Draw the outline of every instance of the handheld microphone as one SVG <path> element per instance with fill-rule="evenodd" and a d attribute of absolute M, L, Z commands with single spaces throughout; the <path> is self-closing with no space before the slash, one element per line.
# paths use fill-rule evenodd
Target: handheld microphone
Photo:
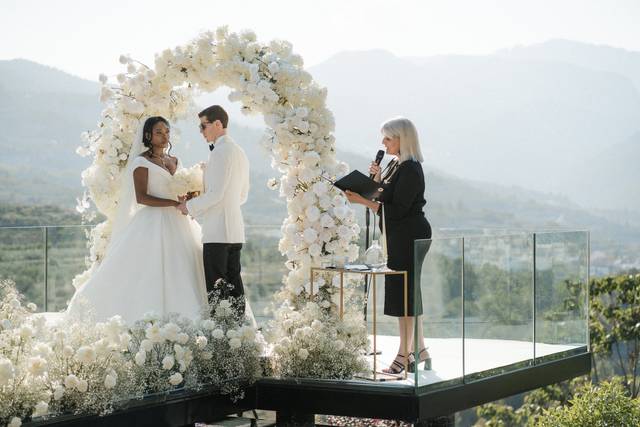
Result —
<path fill-rule="evenodd" d="M 378 151 L 375 158 L 374 163 L 379 166 L 384 156 L 385 152 L 384 150 L 378 150 Z M 369 178 L 370 177 L 372 180 L 375 176 L 375 174 L 370 174 Z"/>

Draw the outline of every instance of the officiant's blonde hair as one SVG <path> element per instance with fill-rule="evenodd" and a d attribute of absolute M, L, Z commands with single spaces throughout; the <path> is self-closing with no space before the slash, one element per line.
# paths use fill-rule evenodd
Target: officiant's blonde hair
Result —
<path fill-rule="evenodd" d="M 407 160 L 415 160 L 419 162 L 423 162 L 423 157 L 421 152 L 418 134 L 415 126 L 409 119 L 402 117 L 397 117 L 392 119 L 391 119 L 382 124 L 381 131 L 384 136 L 391 138 L 398 137 L 400 141 L 400 145 L 399 162 L 401 163 Z"/>

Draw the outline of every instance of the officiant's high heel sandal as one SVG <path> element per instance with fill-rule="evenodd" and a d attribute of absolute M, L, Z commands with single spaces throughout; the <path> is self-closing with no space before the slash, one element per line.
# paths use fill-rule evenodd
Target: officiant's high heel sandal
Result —
<path fill-rule="evenodd" d="M 405 356 L 403 355 L 397 354 L 394 360 L 391 365 L 387 368 L 382 370 L 382 372 L 388 374 L 397 375 L 403 373 L 405 369 L 405 361 L 407 360 L 410 365 L 411 361 L 409 356 Z"/>
<path fill-rule="evenodd" d="M 410 360 L 408 368 L 408 372 L 414 373 L 417 365 L 424 362 L 423 370 L 427 371 L 432 369 L 432 360 L 426 347 L 421 349 L 418 355 L 418 360 L 415 359 L 414 353 L 410 353 Z"/>

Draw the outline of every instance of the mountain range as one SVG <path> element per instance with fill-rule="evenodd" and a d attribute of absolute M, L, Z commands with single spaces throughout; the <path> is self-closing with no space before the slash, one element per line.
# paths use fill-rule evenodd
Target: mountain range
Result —
<path fill-rule="evenodd" d="M 436 230 L 492 228 L 591 228 L 596 246 L 620 259 L 640 240 L 640 222 L 634 212 L 638 169 L 622 167 L 637 159 L 640 134 L 633 118 L 638 112 L 636 83 L 614 71 L 589 69 L 582 65 L 548 59 L 522 59 L 523 52 L 516 49 L 486 57 L 399 58 L 383 51 L 342 53 L 311 69 L 312 76 L 329 88 L 329 107 L 335 113 L 338 157 L 358 169 L 365 170 L 370 160 L 361 153 L 374 153 L 379 147 L 379 125 L 384 119 L 400 112 L 416 120 L 427 159 L 424 166 L 427 183 L 427 214 Z M 27 60 L 0 61 L 0 187 L 2 205 L 33 205 L 52 204 L 72 209 L 81 193 L 80 173 L 91 161 L 75 154 L 81 132 L 95 128 L 101 107 L 98 99 L 99 85 Z M 275 175 L 267 155 L 258 144 L 263 131 L 252 122 L 232 120 L 231 133 L 245 148 L 252 166 L 252 190 L 245 214 L 249 223 L 279 224 L 287 210 L 284 201 L 266 187 L 266 180 Z M 208 153 L 193 119 L 174 124 L 174 151 L 187 166 L 205 158 Z M 586 168 L 590 173 L 578 188 L 599 194 L 597 208 L 585 209 L 589 202 L 566 190 L 571 179 L 580 184 L 578 171 Z M 583 89 L 592 84 L 603 102 L 590 102 Z M 223 102 L 219 92 L 199 100 L 203 102 Z M 535 119 L 543 118 L 549 122 L 535 126 Z M 571 129 L 582 122 L 589 129 Z M 543 107 L 552 98 L 556 107 Z M 508 133 L 519 137 L 509 142 Z"/>

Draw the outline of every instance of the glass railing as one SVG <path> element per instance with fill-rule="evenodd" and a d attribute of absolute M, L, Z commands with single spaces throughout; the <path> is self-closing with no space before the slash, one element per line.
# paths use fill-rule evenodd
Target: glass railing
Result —
<path fill-rule="evenodd" d="M 15 282 L 18 290 L 25 295 L 28 301 L 36 303 L 39 311 L 54 312 L 64 310 L 75 290 L 72 284 L 73 278 L 87 269 L 89 251 L 87 247 L 87 237 L 92 225 L 64 226 L 0 227 L 0 280 L 9 279 Z M 272 297 L 282 284 L 282 278 L 285 273 L 284 260 L 278 249 L 278 242 L 281 234 L 279 225 L 247 225 L 245 229 L 247 243 L 243 246 L 242 257 L 243 277 L 246 295 L 259 327 L 271 318 Z"/>
<path fill-rule="evenodd" d="M 443 387 L 451 384 L 476 381 L 487 376 L 503 373 L 588 350 L 589 233 L 584 231 L 516 232 L 504 230 L 484 230 L 478 233 L 440 233 L 445 237 L 415 241 L 416 275 L 413 295 L 414 307 L 421 311 L 409 350 L 420 355 L 423 337 L 432 361 L 430 370 L 426 370 L 423 362 L 406 381 L 377 383 L 383 386 Z M 40 311 L 61 311 L 74 293 L 72 279 L 87 268 L 87 235 L 92 226 L 49 226 L 45 227 L 0 227 L 0 279 L 12 279 L 28 300 L 37 303 Z M 286 269 L 277 245 L 281 234 L 279 225 L 246 225 L 247 238 L 242 253 L 243 278 L 247 298 L 259 327 L 264 327 L 273 316 L 273 295 L 280 289 Z M 376 341 L 376 370 L 380 371 L 391 364 L 400 346 L 400 330 L 398 317 L 385 315 L 385 276 L 376 277 L 375 288 L 369 275 L 365 293 L 365 277 L 356 274 L 350 284 L 354 298 L 344 304 L 357 304 L 366 316 L 371 352 L 374 336 Z M 370 353 L 369 358 L 373 369 L 373 358 Z"/>
<path fill-rule="evenodd" d="M 470 382 L 559 358 L 588 351 L 589 234 L 585 231 L 555 231 L 539 233 L 481 233 L 476 235 L 415 241 L 417 279 L 413 297 L 417 299 L 421 297 L 424 308 L 422 316 L 416 316 L 417 331 L 413 351 L 418 355 L 422 347 L 419 326 L 424 330 L 425 343 L 432 360 L 432 370 L 425 370 L 422 365 L 414 372 L 413 379 L 417 387 L 431 387 L 453 382 Z M 419 259 L 419 254 L 429 250 L 424 260 Z"/>

